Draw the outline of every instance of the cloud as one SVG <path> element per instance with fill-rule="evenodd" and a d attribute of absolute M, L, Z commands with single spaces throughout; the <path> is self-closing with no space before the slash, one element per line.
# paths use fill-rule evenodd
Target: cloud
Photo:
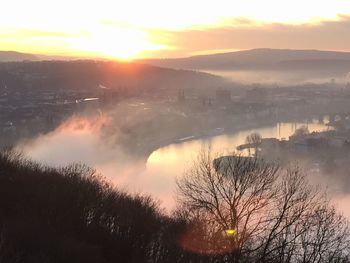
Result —
<path fill-rule="evenodd" d="M 185 56 L 200 52 L 207 53 L 208 50 L 234 50 L 251 49 L 260 47 L 273 48 L 304 49 L 314 49 L 329 50 L 350 51 L 350 16 L 339 16 L 338 20 L 330 21 L 320 21 L 316 23 L 310 23 L 295 25 L 276 23 L 259 23 L 245 19 L 240 19 L 226 20 L 223 26 L 218 27 L 200 28 L 179 31 L 155 30 L 151 33 L 153 40 L 167 46 L 172 47 L 170 50 L 163 50 L 154 55 L 158 56 L 161 53 L 163 57 L 170 56 Z"/>

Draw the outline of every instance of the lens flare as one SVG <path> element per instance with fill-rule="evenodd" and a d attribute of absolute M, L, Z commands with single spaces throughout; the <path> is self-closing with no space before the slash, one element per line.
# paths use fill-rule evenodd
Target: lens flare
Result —
<path fill-rule="evenodd" d="M 230 237 L 236 234 L 234 233 L 237 232 L 233 229 L 228 229 L 226 230 L 225 231 L 227 236 Z"/>

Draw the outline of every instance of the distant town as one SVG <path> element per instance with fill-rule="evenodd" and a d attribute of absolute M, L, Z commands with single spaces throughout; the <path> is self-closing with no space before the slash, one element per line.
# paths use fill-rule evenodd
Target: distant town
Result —
<path fill-rule="evenodd" d="M 321 84 L 309 84 L 285 86 L 267 85 L 256 83 L 250 85 L 225 82 L 220 78 L 191 71 L 169 71 L 167 79 L 154 86 L 142 80 L 148 77 L 157 78 L 157 70 L 164 73 L 165 69 L 146 66 L 134 74 L 133 78 L 140 79 L 138 83 L 118 79 L 118 72 L 130 70 L 130 65 L 114 65 L 109 62 L 82 61 L 72 62 L 53 62 L 21 62 L 0 64 L 0 127 L 2 147 L 12 147 L 20 139 L 29 138 L 52 131 L 64 121 L 74 115 L 99 115 L 107 113 L 118 118 L 120 130 L 128 131 L 122 142 L 129 150 L 139 154 L 146 154 L 155 149 L 170 142 L 179 142 L 205 136 L 211 136 L 280 122 L 317 119 L 322 123 L 326 115 L 330 126 L 336 127 L 337 131 L 328 132 L 325 136 L 336 144 L 348 144 L 349 138 L 347 131 L 350 126 L 348 104 L 350 100 L 350 83 L 338 83 L 333 79 Z M 177 81 L 178 85 L 167 85 L 173 78 L 172 74 L 177 78 L 181 74 L 192 80 L 193 86 Z M 296 142 L 300 149 L 307 147 L 310 143 L 314 144 L 319 135 L 307 135 L 309 139 Z M 116 68 L 106 75 L 96 74 L 101 67 Z M 163 131 L 155 136 L 155 130 Z M 149 75 L 150 70 L 156 72 Z M 143 75 L 146 69 L 148 73 Z"/>

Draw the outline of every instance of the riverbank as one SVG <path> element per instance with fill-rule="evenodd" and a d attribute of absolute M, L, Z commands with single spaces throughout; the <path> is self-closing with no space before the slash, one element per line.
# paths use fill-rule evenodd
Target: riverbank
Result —
<path fill-rule="evenodd" d="M 266 118 L 259 118 L 249 119 L 237 118 L 235 123 L 225 123 L 218 127 L 210 127 L 206 130 L 199 129 L 194 131 L 191 128 L 191 133 L 183 133 L 179 136 L 180 135 L 169 137 L 161 140 L 160 141 L 156 133 L 154 137 L 146 143 L 142 144 L 135 148 L 131 150 L 131 153 L 135 153 L 139 157 L 143 158 L 146 161 L 151 154 L 158 149 L 174 144 L 181 144 L 186 142 L 214 137 L 226 134 L 231 135 L 239 132 L 243 132 L 249 130 L 252 132 L 257 129 L 274 126 L 280 123 L 285 122 L 289 122 L 280 118 L 276 119 Z M 295 120 L 294 118 L 293 122 L 301 122 L 304 120 Z"/>

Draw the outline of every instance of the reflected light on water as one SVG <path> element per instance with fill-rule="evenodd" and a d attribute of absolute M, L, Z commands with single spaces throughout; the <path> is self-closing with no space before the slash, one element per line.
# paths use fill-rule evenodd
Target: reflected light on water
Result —
<path fill-rule="evenodd" d="M 53 132 L 21 144 L 17 147 L 34 160 L 53 166 L 67 165 L 73 162 L 80 162 L 96 168 L 100 172 L 110 181 L 119 187 L 129 191 L 150 194 L 162 202 L 162 206 L 170 209 L 175 206 L 174 196 L 175 192 L 175 178 L 181 176 L 186 170 L 190 168 L 198 153 L 201 149 L 210 147 L 213 153 L 231 154 L 237 146 L 245 142 L 246 136 L 254 132 L 258 132 L 264 137 L 288 138 L 299 127 L 306 124 L 300 123 L 283 123 L 268 127 L 211 137 L 198 139 L 170 145 L 158 149 L 150 155 L 146 163 L 142 160 L 126 155 L 119 146 L 108 142 L 100 133 L 100 129 L 108 123 L 108 119 L 88 122 L 78 119 L 74 119 L 59 127 Z M 309 132 L 326 130 L 327 126 L 323 124 L 312 123 L 308 125 Z"/>
<path fill-rule="evenodd" d="M 242 131 L 232 134 L 228 134 L 194 140 L 170 145 L 159 149 L 153 152 L 149 157 L 147 161 L 145 174 L 152 182 L 156 178 L 162 182 L 162 193 L 167 196 L 158 196 L 162 200 L 167 199 L 166 207 L 174 207 L 175 203 L 173 199 L 166 198 L 170 193 L 174 193 L 175 178 L 182 175 L 187 170 L 190 168 L 198 153 L 201 149 L 209 147 L 215 155 L 215 153 L 231 154 L 235 151 L 237 146 L 245 143 L 246 137 L 253 132 L 261 134 L 263 138 L 270 138 L 287 139 L 299 128 L 306 125 L 306 123 L 279 123 L 274 126 L 267 127 L 250 130 Z M 325 125 L 315 120 L 307 124 L 309 132 L 324 131 L 330 128 Z"/>

